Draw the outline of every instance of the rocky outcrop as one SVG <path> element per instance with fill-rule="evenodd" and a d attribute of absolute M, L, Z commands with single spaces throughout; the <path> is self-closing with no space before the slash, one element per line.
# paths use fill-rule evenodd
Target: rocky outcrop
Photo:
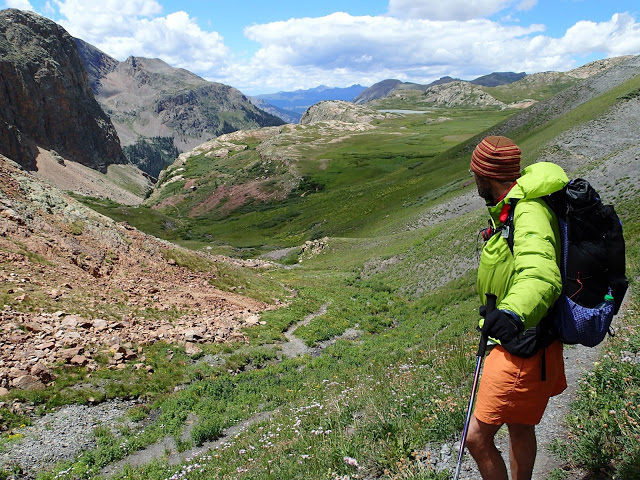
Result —
<path fill-rule="evenodd" d="M 368 123 L 375 119 L 383 119 L 390 115 L 365 106 L 359 105 L 344 101 L 323 101 L 311 107 L 305 112 L 300 121 L 300 124 L 308 124 L 326 121 L 339 121 L 349 123 Z"/>
<path fill-rule="evenodd" d="M 0 152 L 29 169 L 36 169 L 37 146 L 50 150 L 55 150 L 64 157 L 103 172 L 109 164 L 126 163 L 115 129 L 93 96 L 84 67 L 73 38 L 60 26 L 49 20 L 36 14 L 13 9 L 0 11 L 0 82 L 4 90 L 0 98 Z"/>
<path fill-rule="evenodd" d="M 475 106 L 486 107 L 490 106 L 501 107 L 505 107 L 504 103 L 497 100 L 483 90 L 468 82 L 462 81 L 457 81 L 439 85 L 433 86 L 426 90 L 421 100 L 423 102 L 440 106 L 454 107 L 457 106 Z"/>

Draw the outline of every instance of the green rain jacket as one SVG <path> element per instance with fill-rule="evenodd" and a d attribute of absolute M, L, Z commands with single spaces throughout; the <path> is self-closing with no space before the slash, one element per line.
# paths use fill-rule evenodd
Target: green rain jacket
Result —
<path fill-rule="evenodd" d="M 561 245 L 557 219 L 554 213 L 541 198 L 562 188 L 568 183 L 568 178 L 562 168 L 554 164 L 544 162 L 531 165 L 523 170 L 522 175 L 503 199 L 495 205 L 487 205 L 494 229 L 503 227 L 500 217 L 506 202 L 510 205 L 517 199 L 514 215 L 514 234 L 513 255 L 508 245 L 505 232 L 493 235 L 483 247 L 478 272 L 477 285 L 482 304 L 486 302 L 485 293 L 494 293 L 497 297 L 497 308 L 514 312 L 524 323 L 525 329 L 536 326 L 560 295 L 562 286 L 561 274 L 559 266 Z"/>

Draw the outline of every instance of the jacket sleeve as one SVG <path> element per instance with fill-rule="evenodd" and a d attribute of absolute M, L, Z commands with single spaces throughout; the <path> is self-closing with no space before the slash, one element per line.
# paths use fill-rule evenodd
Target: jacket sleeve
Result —
<path fill-rule="evenodd" d="M 562 281 L 559 267 L 560 247 L 559 242 L 560 238 L 555 213 L 540 199 L 518 201 L 514 214 L 514 279 L 505 297 L 500 303 L 498 308 L 511 311 L 520 316 L 526 328 L 534 326 L 542 319 L 561 293 Z"/>

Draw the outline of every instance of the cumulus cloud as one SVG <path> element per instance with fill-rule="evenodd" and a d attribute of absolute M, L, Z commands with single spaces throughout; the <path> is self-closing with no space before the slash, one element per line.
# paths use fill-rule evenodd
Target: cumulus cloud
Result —
<path fill-rule="evenodd" d="M 514 0 L 451 0 L 445 1 L 423 0 L 389 0 L 389 11 L 390 15 L 404 18 L 418 18 L 434 20 L 468 20 L 481 17 L 487 17 L 504 9 L 514 3 Z M 523 0 L 529 2 L 532 0 Z"/>
<path fill-rule="evenodd" d="M 248 37 L 263 45 L 253 58 L 256 63 L 278 66 L 287 65 L 300 67 L 323 66 L 329 70 L 340 69 L 356 70 L 366 73 L 380 70 L 384 68 L 407 73 L 419 73 L 423 79 L 428 71 L 462 70 L 467 65 L 476 68 L 483 65 L 492 66 L 499 64 L 522 64 L 523 55 L 518 53 L 529 44 L 531 34 L 542 31 L 542 25 L 506 27 L 484 18 L 466 21 L 435 21 L 420 19 L 401 19 L 390 17 L 354 17 L 344 13 L 336 13 L 325 17 L 298 19 L 248 27 L 244 30 Z"/>
<path fill-rule="evenodd" d="M 27 0 L 5 0 L 5 4 L 7 8 L 13 8 L 23 10 L 35 11 L 33 7 L 29 1 Z"/>
<path fill-rule="evenodd" d="M 73 36 L 83 39 L 118 59 L 123 60 L 130 55 L 148 57 L 158 57 L 175 67 L 182 67 L 197 72 L 212 70 L 226 64 L 229 52 L 221 36 L 216 32 L 203 31 L 187 13 L 182 11 L 174 12 L 162 17 L 162 6 L 155 0 L 104 0 L 100 2 L 87 2 L 83 0 L 56 0 L 55 5 L 63 18 L 58 21 Z"/>
<path fill-rule="evenodd" d="M 626 13 L 613 15 L 610 21 L 597 23 L 589 21 L 580 21 L 570 28 L 562 38 L 550 42 L 550 48 L 560 53 L 579 54 L 586 54 L 594 52 L 603 52 L 610 56 L 616 56 L 640 53 L 640 26 L 630 14 Z"/>
<path fill-rule="evenodd" d="M 556 38 L 544 35 L 544 25 L 510 26 L 484 18 L 461 21 L 438 21 L 420 18 L 401 18 L 389 16 L 354 16 L 344 13 L 336 13 L 324 17 L 293 19 L 261 25 L 253 25 L 245 29 L 245 36 L 261 44 L 248 69 L 263 72 L 277 72 L 278 80 L 298 78 L 297 88 L 305 88 L 327 82 L 326 78 L 346 80 L 351 83 L 367 83 L 366 79 L 396 78 L 426 83 L 445 75 L 468 78 L 496 71 L 525 71 L 529 73 L 548 70 L 565 70 L 575 67 L 574 56 L 597 53 L 613 56 L 640 52 L 640 26 L 630 14 L 616 14 L 607 22 L 580 22 L 568 29 L 564 37 Z"/>

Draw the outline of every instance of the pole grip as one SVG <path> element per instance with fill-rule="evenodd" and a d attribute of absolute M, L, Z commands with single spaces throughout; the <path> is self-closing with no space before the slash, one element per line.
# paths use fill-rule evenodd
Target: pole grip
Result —
<path fill-rule="evenodd" d="M 486 313 L 485 317 L 496 309 L 497 295 L 490 293 L 485 294 L 487 300 L 486 305 Z M 478 349 L 477 354 L 478 357 L 482 357 L 485 355 L 487 346 L 488 340 L 487 336 L 485 334 L 481 334 L 481 338 Z"/>

